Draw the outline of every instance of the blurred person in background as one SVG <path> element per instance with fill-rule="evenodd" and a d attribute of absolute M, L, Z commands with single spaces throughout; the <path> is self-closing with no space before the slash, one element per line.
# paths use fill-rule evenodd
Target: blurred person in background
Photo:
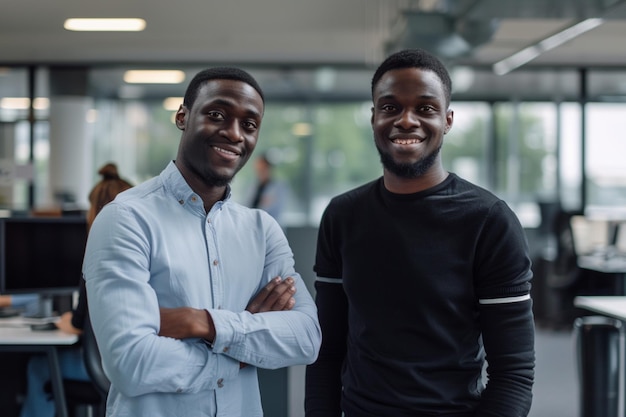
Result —
<path fill-rule="evenodd" d="M 274 177 L 274 165 L 267 153 L 259 156 L 254 160 L 254 165 L 256 176 L 256 182 L 249 207 L 262 209 L 267 212 L 273 217 L 282 225 L 284 222 L 284 212 L 288 201 L 290 190 L 287 183 Z"/>
<path fill-rule="evenodd" d="M 50 379 L 50 373 L 47 356 L 43 355 L 35 355 L 29 359 L 27 367 L 27 390 L 25 399 L 21 410 L 20 417 L 55 417 L 55 403 L 50 393 L 45 392 L 44 386 Z M 115 164 L 107 162 L 98 172 L 102 179 L 93 188 L 88 197 L 90 205 L 87 215 L 87 227 L 90 228 L 96 216 L 104 206 L 115 198 L 117 194 L 132 187 L 130 183 L 120 178 Z M 87 315 L 88 307 L 84 279 L 80 278 L 78 303 L 74 310 L 63 313 L 55 324 L 62 331 L 69 334 L 81 335 Z M 63 378 L 75 380 L 88 381 L 89 377 L 85 368 L 80 344 L 59 350 L 59 364 Z"/>

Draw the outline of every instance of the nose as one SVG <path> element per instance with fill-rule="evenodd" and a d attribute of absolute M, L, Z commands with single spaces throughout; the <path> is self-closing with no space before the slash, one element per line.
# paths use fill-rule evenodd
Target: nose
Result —
<path fill-rule="evenodd" d="M 226 126 L 221 129 L 220 134 L 227 139 L 232 142 L 240 142 L 244 140 L 241 126 L 237 120 L 234 120 Z"/>
<path fill-rule="evenodd" d="M 403 111 L 402 111 L 394 123 L 395 126 L 403 129 L 407 130 L 420 125 L 419 119 L 415 113 L 408 109 Z"/>

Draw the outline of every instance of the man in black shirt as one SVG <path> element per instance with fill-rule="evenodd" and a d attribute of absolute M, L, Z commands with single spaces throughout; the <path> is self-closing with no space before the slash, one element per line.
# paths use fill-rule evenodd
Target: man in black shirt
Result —
<path fill-rule="evenodd" d="M 306 417 L 381 417 L 435 416 L 458 417 L 527 417 L 531 403 L 534 374 L 534 328 L 530 295 L 531 270 L 526 239 L 517 217 L 500 198 L 443 169 L 440 152 L 444 137 L 452 127 L 454 114 L 450 108 L 451 82 L 448 72 L 437 58 L 422 50 L 405 50 L 390 56 L 379 66 L 372 80 L 372 129 L 383 167 L 383 177 L 334 198 L 324 212 L 320 227 L 315 265 L 318 310 L 323 339 L 318 361 L 307 368 Z M 487 361 L 488 383 L 481 375 Z"/>

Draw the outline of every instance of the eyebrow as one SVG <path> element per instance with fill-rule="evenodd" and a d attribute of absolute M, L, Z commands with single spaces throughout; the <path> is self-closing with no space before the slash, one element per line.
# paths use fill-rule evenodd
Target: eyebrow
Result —
<path fill-rule="evenodd" d="M 424 100 L 433 101 L 437 101 L 439 100 L 438 96 L 430 94 L 424 94 L 419 96 L 419 99 Z M 385 94 L 387 95 L 382 95 L 377 98 L 376 102 L 383 100 L 398 100 L 397 96 L 392 94 Z M 444 97 L 444 102 L 446 101 Z"/>
<path fill-rule="evenodd" d="M 236 102 L 233 100 L 224 99 L 220 98 L 216 98 L 207 105 L 211 106 L 216 105 L 221 105 L 221 106 L 233 108 L 237 106 Z M 248 115 L 252 117 L 262 118 L 262 113 L 259 112 L 255 110 L 249 108 L 245 110 Z"/>

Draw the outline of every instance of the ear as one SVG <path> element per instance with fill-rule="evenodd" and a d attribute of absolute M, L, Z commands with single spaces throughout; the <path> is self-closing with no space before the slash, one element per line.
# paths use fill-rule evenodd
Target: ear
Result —
<path fill-rule="evenodd" d="M 178 129 L 185 131 L 186 117 L 188 113 L 188 112 L 187 108 L 183 105 L 181 104 L 175 115 L 175 123 Z"/>
<path fill-rule="evenodd" d="M 374 125 L 374 108 L 372 105 L 371 112 L 371 117 L 370 121 L 372 126 Z"/>
<path fill-rule="evenodd" d="M 446 113 L 446 125 L 444 130 L 444 134 L 446 134 L 449 132 L 453 125 L 454 114 L 453 110 L 449 109 L 448 109 Z"/>

